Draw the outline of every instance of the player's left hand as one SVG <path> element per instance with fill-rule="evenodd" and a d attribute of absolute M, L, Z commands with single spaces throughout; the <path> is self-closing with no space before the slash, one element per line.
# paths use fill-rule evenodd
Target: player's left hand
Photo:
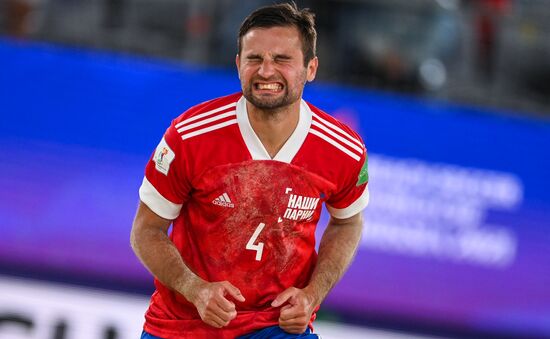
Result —
<path fill-rule="evenodd" d="M 286 332 L 293 334 L 300 334 L 305 332 L 306 330 L 312 314 L 316 306 L 315 298 L 304 289 L 299 289 L 294 287 L 290 287 L 277 296 L 277 298 L 270 304 L 274 307 L 278 307 L 286 303 L 280 310 L 279 325 Z"/>

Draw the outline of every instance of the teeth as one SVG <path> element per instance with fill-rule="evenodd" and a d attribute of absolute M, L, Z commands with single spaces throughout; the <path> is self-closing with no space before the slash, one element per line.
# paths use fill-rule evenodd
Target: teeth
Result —
<path fill-rule="evenodd" d="M 279 84 L 275 83 L 272 83 L 268 84 L 258 84 L 258 89 L 276 90 L 280 89 L 282 87 Z"/>

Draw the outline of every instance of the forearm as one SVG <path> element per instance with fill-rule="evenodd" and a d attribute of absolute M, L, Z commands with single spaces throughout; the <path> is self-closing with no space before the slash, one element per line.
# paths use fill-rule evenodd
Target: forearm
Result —
<path fill-rule="evenodd" d="M 349 266 L 354 256 L 358 246 L 361 235 L 363 225 L 361 215 L 350 218 L 347 222 L 338 221 L 331 218 L 327 227 L 322 237 L 319 249 L 317 264 L 312 274 L 310 282 L 306 288 L 314 297 L 317 305 L 321 303 L 332 288 L 341 278 Z"/>
<path fill-rule="evenodd" d="M 177 250 L 166 234 L 155 230 L 145 230 L 132 237 L 132 247 L 136 255 L 148 270 L 159 280 L 166 286 L 183 294 L 187 297 L 186 292 L 190 289 L 189 284 L 193 282 L 197 277 L 185 264 Z"/>
<path fill-rule="evenodd" d="M 182 294 L 189 300 L 191 300 L 195 285 L 203 281 L 197 275 L 192 272 L 184 262 L 179 252 L 167 235 L 167 230 L 170 222 L 166 221 L 157 227 L 145 227 L 142 225 L 149 225 L 153 224 L 150 217 L 151 212 L 144 206 L 140 206 L 140 211 L 136 217 L 132 231 L 130 240 L 132 248 L 136 255 L 147 269 L 159 280 L 166 286 Z"/>

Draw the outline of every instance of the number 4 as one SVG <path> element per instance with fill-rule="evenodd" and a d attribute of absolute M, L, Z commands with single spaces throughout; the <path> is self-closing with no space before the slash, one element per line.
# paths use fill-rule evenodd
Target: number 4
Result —
<path fill-rule="evenodd" d="M 254 243 L 259 235 L 263 229 L 265 225 L 264 223 L 260 223 L 246 245 L 246 249 L 249 250 L 253 250 L 257 251 L 255 259 L 256 261 L 260 261 L 262 256 L 264 244 L 263 242 L 259 242 L 256 246 Z"/>

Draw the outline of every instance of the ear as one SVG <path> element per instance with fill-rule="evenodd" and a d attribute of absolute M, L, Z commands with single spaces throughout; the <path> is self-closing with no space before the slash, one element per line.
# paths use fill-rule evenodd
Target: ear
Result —
<path fill-rule="evenodd" d="M 238 54 L 236 54 L 235 61 L 238 73 L 238 76 L 240 80 L 240 55 Z"/>
<path fill-rule="evenodd" d="M 315 55 L 315 57 L 311 59 L 308 63 L 307 68 L 307 81 L 310 82 L 314 80 L 315 78 L 318 67 L 318 59 Z"/>

